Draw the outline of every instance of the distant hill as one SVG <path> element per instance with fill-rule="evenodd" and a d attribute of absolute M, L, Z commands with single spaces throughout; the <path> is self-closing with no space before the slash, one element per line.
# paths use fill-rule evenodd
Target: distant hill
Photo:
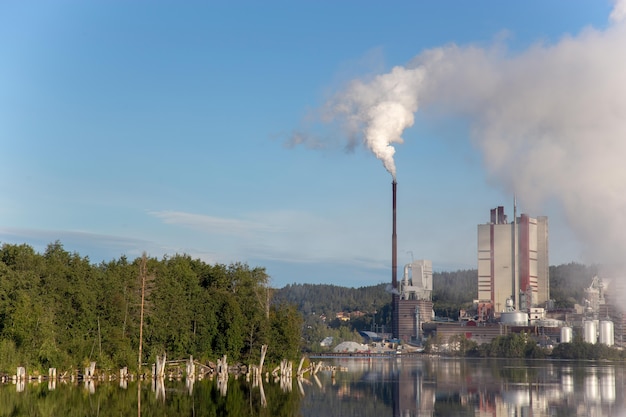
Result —
<path fill-rule="evenodd" d="M 589 287 L 594 276 L 598 274 L 598 266 L 594 265 L 589 266 L 572 262 L 570 263 L 550 267 L 550 298 L 554 300 L 556 308 L 572 308 L 575 303 L 582 303 L 584 296 L 584 289 Z"/>
<path fill-rule="evenodd" d="M 273 299 L 273 303 L 285 303 L 294 304 L 305 316 L 311 314 L 331 316 L 338 312 L 351 312 L 360 311 L 369 313 L 389 303 L 392 295 L 385 291 L 387 284 L 381 284 L 356 288 L 344 287 L 326 284 L 297 284 L 293 283 L 275 291 Z"/>
<path fill-rule="evenodd" d="M 389 283 L 382 283 L 372 286 L 353 288 L 324 284 L 291 284 L 275 291 L 274 302 L 294 304 L 305 316 L 314 313 L 332 318 L 338 312 L 351 312 L 360 311 L 368 314 L 376 310 L 387 310 L 392 297 L 385 289 Z M 477 269 L 470 269 L 450 272 L 433 272 L 433 294 L 434 310 L 438 316 L 457 318 L 459 309 L 469 307 L 477 296 Z M 551 296 L 558 308 L 570 308 L 582 300 L 585 288 L 589 286 L 594 275 L 598 273 L 598 267 L 574 263 L 550 267 L 550 288 Z"/>
<path fill-rule="evenodd" d="M 354 288 L 323 284 L 291 284 L 275 291 L 273 299 L 275 303 L 286 303 L 293 304 L 306 316 L 311 314 L 324 315 L 330 319 L 334 318 L 337 312 L 346 312 L 350 313 L 359 311 L 370 315 L 375 311 L 383 312 L 383 317 L 390 318 L 388 312 L 391 301 L 391 295 L 386 289 L 389 283 L 382 283 L 372 286 Z M 436 311 L 440 310 L 445 316 L 454 317 L 458 316 L 459 306 L 472 303 L 477 294 L 477 270 L 462 270 L 453 272 L 433 272 L 433 299 Z M 382 324 L 388 324 L 386 319 Z"/>

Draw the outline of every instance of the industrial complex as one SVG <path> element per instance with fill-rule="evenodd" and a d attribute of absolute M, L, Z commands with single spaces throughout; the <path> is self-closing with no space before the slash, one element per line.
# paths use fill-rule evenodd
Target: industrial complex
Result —
<path fill-rule="evenodd" d="M 397 272 L 396 197 L 397 185 L 394 180 L 392 189 L 393 201 L 392 262 L 392 338 L 400 342 L 419 346 L 425 338 L 437 335 L 440 340 L 447 340 L 451 337 L 461 335 L 480 344 L 489 342 L 495 337 L 515 332 L 524 332 L 535 336 L 538 342 L 547 347 L 564 342 L 572 342 L 574 334 L 580 334 L 585 342 L 622 346 L 626 321 L 622 312 L 608 294 L 607 289 L 611 284 L 610 280 L 590 276 L 590 285 L 585 292 L 585 300 L 580 300 L 581 304 L 567 311 L 555 309 L 550 297 L 548 218 L 544 216 L 532 217 L 522 212 L 518 217 L 516 203 L 514 209 L 513 218 L 510 222 L 502 206 L 491 209 L 488 223 L 479 224 L 477 230 L 477 250 L 478 290 L 471 311 L 462 311 L 458 321 L 444 322 L 435 319 L 433 311 L 432 290 L 433 286 L 432 263 L 428 260 L 415 260 L 404 266 L 403 275 L 398 279 Z"/>

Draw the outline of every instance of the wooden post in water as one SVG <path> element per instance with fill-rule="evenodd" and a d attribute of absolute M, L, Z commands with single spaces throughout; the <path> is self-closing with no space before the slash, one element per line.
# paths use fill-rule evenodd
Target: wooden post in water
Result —
<path fill-rule="evenodd" d="M 228 371 L 227 356 L 223 355 L 222 359 L 218 361 L 218 377 L 222 378 L 223 379 L 228 379 Z"/>
<path fill-rule="evenodd" d="M 86 380 L 90 380 L 94 378 L 95 374 L 95 372 L 96 362 L 90 362 L 90 366 L 85 368 L 84 369 L 83 379 Z"/>
<path fill-rule="evenodd" d="M 162 357 L 157 356 L 156 361 L 156 373 L 155 377 L 159 379 L 163 379 L 165 374 L 165 369 L 166 355 L 164 352 Z"/>
<path fill-rule="evenodd" d="M 313 374 L 314 375 L 315 375 L 319 372 L 321 368 L 323 363 L 321 361 L 317 363 L 314 369 Z"/>
<path fill-rule="evenodd" d="M 23 392 L 25 388 L 27 376 L 26 375 L 26 371 L 24 367 L 19 367 L 17 368 L 16 383 L 16 391 L 19 392 Z"/>
<path fill-rule="evenodd" d="M 297 376 L 300 377 L 302 376 L 302 366 L 305 359 L 304 355 L 303 357 L 302 355 L 297 371 Z"/>
<path fill-rule="evenodd" d="M 219 359 L 217 365 L 218 387 L 220 392 L 222 396 L 226 396 L 227 388 L 228 377 L 228 373 L 227 356 L 223 355 L 222 359 Z"/>
<path fill-rule="evenodd" d="M 26 379 L 26 374 L 25 367 L 21 367 L 21 366 L 17 368 L 16 377 L 17 382 L 25 381 Z"/>
<path fill-rule="evenodd" d="M 51 391 L 55 389 L 56 388 L 57 374 L 57 369 L 55 368 L 49 368 L 48 377 L 48 390 Z"/>
<path fill-rule="evenodd" d="M 193 356 L 191 355 L 190 354 L 190 358 L 188 362 L 187 361 L 186 372 L 186 377 L 187 379 L 191 379 L 195 378 L 195 365 L 193 361 Z"/>

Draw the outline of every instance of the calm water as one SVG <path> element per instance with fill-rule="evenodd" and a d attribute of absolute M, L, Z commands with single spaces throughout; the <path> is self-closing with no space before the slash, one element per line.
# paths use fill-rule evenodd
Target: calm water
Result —
<path fill-rule="evenodd" d="M 344 368 L 333 377 L 329 371 L 291 383 L 266 381 L 260 386 L 241 380 L 230 379 L 226 386 L 213 380 L 196 381 L 192 384 L 166 380 L 163 385 L 130 383 L 122 387 L 115 383 L 83 384 L 36 384 L 0 386 L 0 416 L 276 416 L 451 416 L 543 417 L 548 416 L 626 416 L 625 393 L 625 365 L 570 362 L 407 358 L 401 359 L 354 359 L 328 362 Z"/>

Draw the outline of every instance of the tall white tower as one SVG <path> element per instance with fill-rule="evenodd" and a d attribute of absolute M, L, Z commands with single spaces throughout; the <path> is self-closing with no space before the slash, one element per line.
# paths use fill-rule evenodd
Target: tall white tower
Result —
<path fill-rule="evenodd" d="M 510 224 L 501 206 L 491 210 L 490 223 L 478 225 L 478 297 L 481 303 L 491 303 L 492 313 L 497 318 L 506 307 L 508 299 L 513 300 L 513 308 L 525 310 L 533 306 L 543 306 L 549 298 L 548 224 L 547 217 L 532 218 L 523 213 Z"/>

